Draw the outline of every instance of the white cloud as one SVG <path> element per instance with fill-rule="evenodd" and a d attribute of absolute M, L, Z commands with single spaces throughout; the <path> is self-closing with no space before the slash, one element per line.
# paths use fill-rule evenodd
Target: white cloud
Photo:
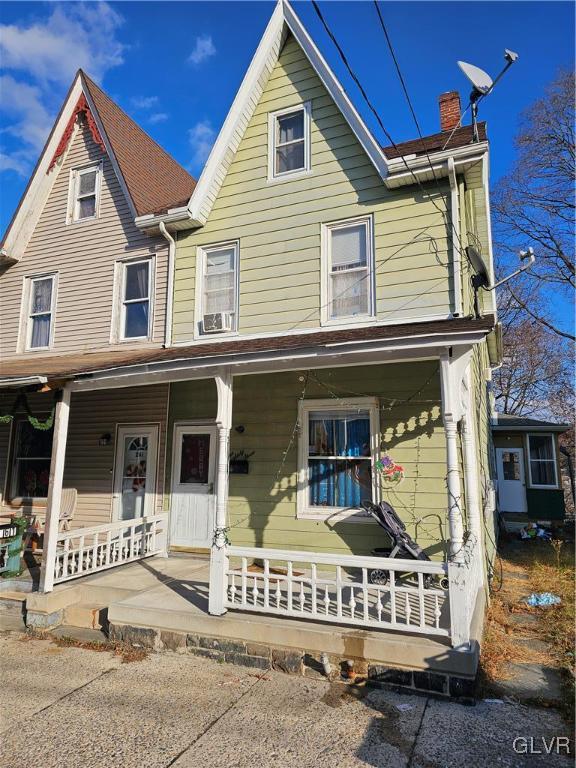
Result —
<path fill-rule="evenodd" d="M 166 113 L 160 112 L 158 113 L 154 113 L 149 116 L 148 121 L 151 124 L 155 124 L 167 121 L 169 119 L 169 115 Z"/>
<path fill-rule="evenodd" d="M 209 121 L 205 120 L 197 123 L 193 128 L 189 129 L 188 134 L 189 142 L 193 152 L 192 163 L 197 166 L 201 166 L 207 159 L 215 139 L 216 134 Z"/>
<path fill-rule="evenodd" d="M 29 172 L 50 130 L 59 106 L 77 70 L 81 68 L 99 82 L 109 69 L 122 64 L 125 46 L 118 40 L 117 33 L 124 19 L 105 1 L 89 4 L 79 3 L 49 6 L 48 16 L 19 24 L 0 24 L 0 57 L 3 69 L 12 73 L 2 76 L 0 88 L 0 107 L 11 122 L 2 131 L 5 137 L 12 138 L 3 149 L 0 161 L 0 170 L 11 170 L 25 175 Z"/>
<path fill-rule="evenodd" d="M 159 100 L 157 96 L 143 96 L 139 97 L 135 97 L 131 99 L 131 103 L 135 108 L 139 109 L 148 110 L 157 105 Z"/>
<path fill-rule="evenodd" d="M 216 49 L 213 43 L 212 37 L 209 35 L 204 35 L 196 37 L 194 47 L 188 58 L 188 62 L 197 65 L 212 56 L 216 54 Z"/>

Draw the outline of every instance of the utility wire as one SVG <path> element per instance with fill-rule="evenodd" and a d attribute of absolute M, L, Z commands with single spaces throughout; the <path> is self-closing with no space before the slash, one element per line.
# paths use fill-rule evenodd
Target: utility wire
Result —
<path fill-rule="evenodd" d="M 390 134 L 385 127 L 380 116 L 370 100 L 366 92 L 359 79 L 353 70 L 342 48 L 327 23 L 320 9 L 316 0 L 312 0 L 313 7 L 327 34 L 335 46 L 347 70 L 360 91 L 368 107 L 375 117 L 380 127 L 392 146 L 398 152 L 399 157 L 421 191 L 430 201 L 448 226 L 447 213 L 440 208 L 418 178 Z M 460 253 L 464 252 L 465 256 L 469 261 L 469 256 L 463 248 L 458 234 L 453 223 L 451 223 L 451 228 L 454 236 L 458 242 Z M 472 263 L 469 264 L 473 267 Z"/>

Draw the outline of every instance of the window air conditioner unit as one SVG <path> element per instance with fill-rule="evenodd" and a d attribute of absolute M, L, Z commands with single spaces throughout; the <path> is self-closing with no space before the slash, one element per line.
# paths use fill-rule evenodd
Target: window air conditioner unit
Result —
<path fill-rule="evenodd" d="M 202 331 L 204 334 L 215 333 L 228 332 L 233 329 L 231 313 L 221 312 L 203 315 L 202 324 Z"/>

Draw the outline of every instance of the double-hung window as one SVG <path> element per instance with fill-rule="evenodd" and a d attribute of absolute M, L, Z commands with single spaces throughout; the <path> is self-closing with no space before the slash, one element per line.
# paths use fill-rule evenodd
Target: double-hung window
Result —
<path fill-rule="evenodd" d="M 100 185 L 101 165 L 97 165 L 85 168 L 75 169 L 72 173 L 72 186 L 71 219 L 75 222 L 96 218 L 98 214 L 99 190 Z"/>
<path fill-rule="evenodd" d="M 16 422 L 14 432 L 15 437 L 12 458 L 11 487 L 11 499 L 20 498 L 46 498 L 48 494 L 49 474 L 50 470 L 53 430 L 39 430 L 34 428 L 26 418 Z"/>
<path fill-rule="evenodd" d="M 201 312 L 199 327 L 201 334 L 219 331 L 228 332 L 236 332 L 238 325 L 238 277 L 239 245 L 238 241 L 215 246 L 200 248 L 200 270 L 201 274 L 199 304 Z"/>
<path fill-rule="evenodd" d="M 552 435 L 538 434 L 530 434 L 528 437 L 529 461 L 530 482 L 532 487 L 557 487 L 557 471 L 556 458 L 554 446 L 554 439 Z"/>
<path fill-rule="evenodd" d="M 122 276 L 121 286 L 120 340 L 147 339 L 151 336 L 152 321 L 153 263 L 152 259 L 145 259 L 136 261 L 122 262 L 121 267 Z"/>
<path fill-rule="evenodd" d="M 28 278 L 28 305 L 26 339 L 26 349 L 30 350 L 39 349 L 46 349 L 50 347 L 52 341 L 56 286 L 56 275 L 48 275 Z"/>
<path fill-rule="evenodd" d="M 295 174 L 310 171 L 310 102 L 301 105 L 269 114 L 269 179 L 283 178 Z"/>
<path fill-rule="evenodd" d="M 371 217 L 364 218 L 323 225 L 323 256 L 324 273 L 323 322 L 340 322 L 353 318 L 371 317 L 374 313 L 373 280 L 372 225 Z"/>
<path fill-rule="evenodd" d="M 379 442 L 378 407 L 377 402 L 374 398 L 356 398 L 341 404 L 332 400 L 318 400 L 302 401 L 300 408 L 301 436 L 300 440 L 299 495 L 299 515 L 323 518 L 336 512 L 357 512 L 363 500 L 376 500 L 377 494 L 373 466 L 378 454 Z"/>

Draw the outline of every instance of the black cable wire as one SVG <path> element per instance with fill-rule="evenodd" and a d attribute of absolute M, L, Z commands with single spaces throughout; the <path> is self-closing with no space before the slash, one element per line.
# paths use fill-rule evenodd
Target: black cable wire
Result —
<path fill-rule="evenodd" d="M 366 92 L 359 79 L 353 70 L 342 48 L 325 20 L 316 0 L 312 0 L 313 7 L 327 34 L 335 46 L 346 68 L 359 90 L 367 105 L 377 121 L 381 129 L 392 146 L 398 153 L 402 162 L 414 180 L 420 190 L 430 201 L 443 218 L 448 227 L 448 221 L 447 212 L 442 210 L 420 181 L 408 163 L 390 134 L 385 127 L 380 116 L 370 100 Z M 453 234 L 457 241 L 460 253 L 464 253 L 472 268 L 474 267 L 466 251 L 462 246 L 459 236 L 453 223 L 451 223 L 451 227 Z"/>

